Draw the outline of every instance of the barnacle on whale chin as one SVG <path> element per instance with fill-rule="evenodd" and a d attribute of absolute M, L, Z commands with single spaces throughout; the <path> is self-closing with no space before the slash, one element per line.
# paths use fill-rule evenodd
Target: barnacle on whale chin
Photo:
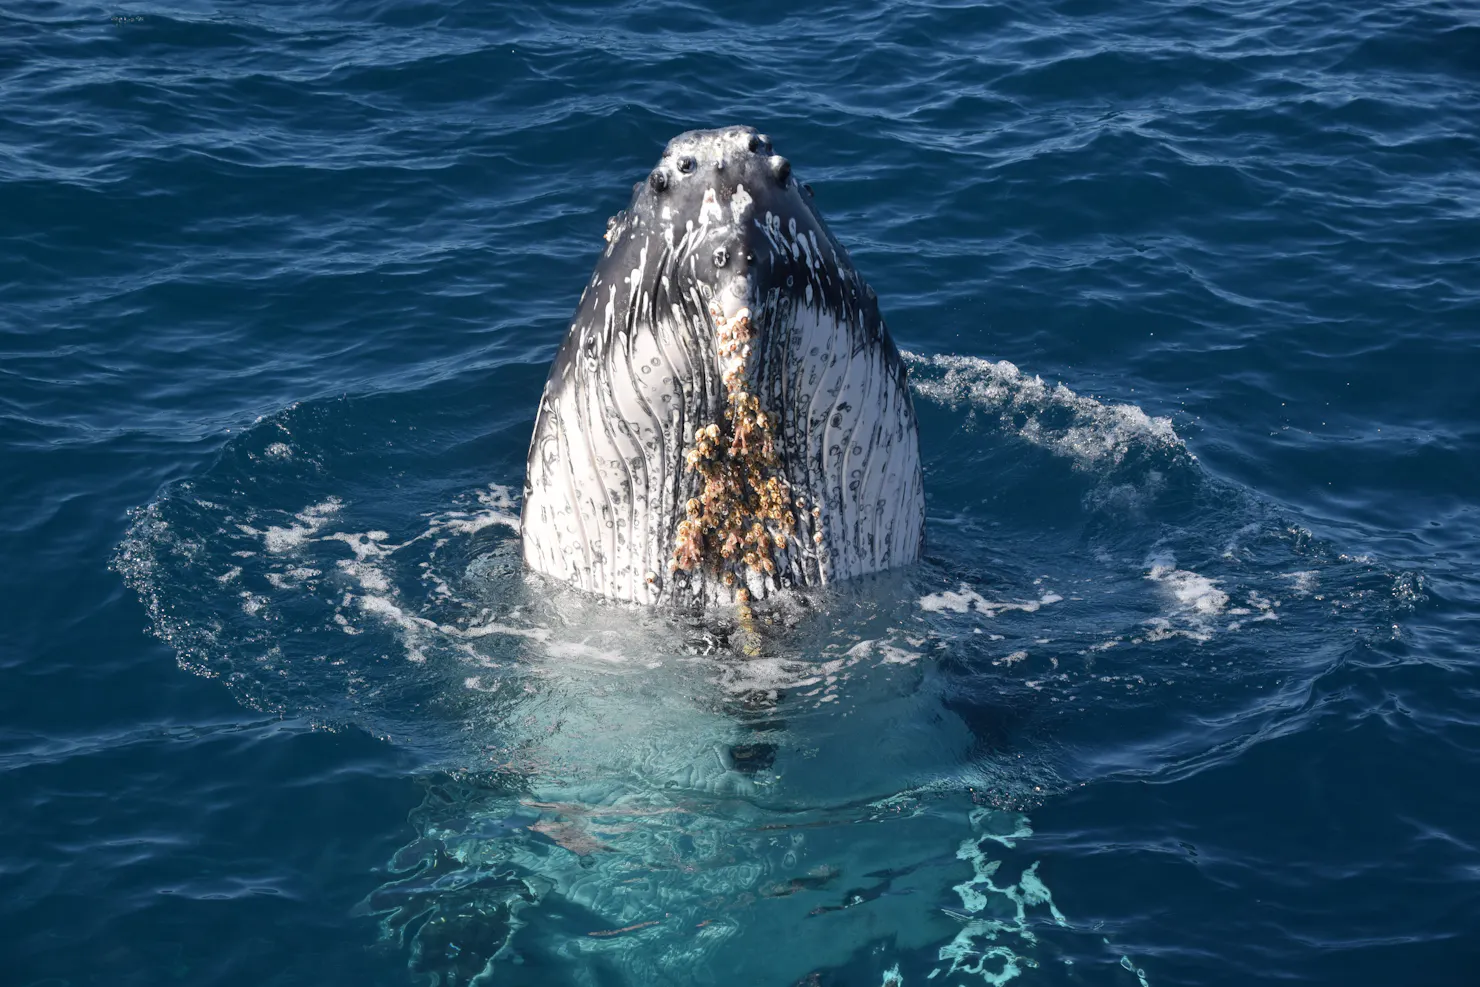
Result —
<path fill-rule="evenodd" d="M 725 361 L 735 361 L 723 375 L 727 401 L 722 422 L 710 423 L 695 430 L 694 443 L 685 456 L 686 469 L 696 471 L 703 481 L 700 494 L 685 504 L 686 517 L 679 523 L 670 569 L 691 571 L 704 565 L 721 574 L 725 586 L 734 586 L 740 567 L 755 575 L 775 575 L 778 570 L 774 550 L 784 548 L 795 534 L 797 505 L 777 460 L 772 419 L 762 408 L 758 397 L 744 390 L 752 329 L 749 309 L 742 309 L 727 319 L 717 305 L 712 307 L 718 353 Z"/>

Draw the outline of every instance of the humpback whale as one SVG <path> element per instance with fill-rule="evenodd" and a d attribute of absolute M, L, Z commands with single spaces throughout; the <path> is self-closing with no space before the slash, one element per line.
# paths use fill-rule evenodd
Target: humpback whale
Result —
<path fill-rule="evenodd" d="M 668 143 L 658 164 L 634 189 L 630 205 L 607 222 L 606 245 L 552 365 L 539 407 L 528 458 L 521 524 L 523 558 L 530 569 L 614 600 L 701 606 L 747 601 L 857 577 L 916 561 L 922 548 L 924 504 L 917 426 L 903 361 L 884 324 L 877 298 L 818 214 L 812 195 L 764 135 L 749 126 L 685 132 Z"/>

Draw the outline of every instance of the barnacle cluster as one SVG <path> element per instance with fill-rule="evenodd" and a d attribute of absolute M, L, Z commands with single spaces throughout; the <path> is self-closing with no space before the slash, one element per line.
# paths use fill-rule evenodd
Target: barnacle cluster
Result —
<path fill-rule="evenodd" d="M 686 516 L 679 524 L 671 568 L 691 571 L 705 564 L 720 574 L 725 585 L 734 586 L 740 565 L 751 573 L 776 574 L 775 551 L 786 546 L 797 528 L 790 486 L 780 472 L 771 417 L 761 408 L 758 397 L 746 391 L 746 363 L 753 333 L 749 309 L 742 309 L 727 319 L 716 304 L 709 309 L 716 326 L 718 352 L 725 370 L 726 406 L 722 423 L 711 423 L 695 430 L 693 447 L 686 454 L 686 467 L 697 472 L 703 482 L 699 496 L 686 502 Z"/>

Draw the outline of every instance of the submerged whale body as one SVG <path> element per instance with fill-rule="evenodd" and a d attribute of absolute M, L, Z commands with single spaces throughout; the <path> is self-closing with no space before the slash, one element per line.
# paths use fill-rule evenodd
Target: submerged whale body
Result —
<path fill-rule="evenodd" d="M 522 521 L 523 557 L 531 569 L 616 600 L 703 605 L 771 596 L 788 589 L 850 579 L 914 561 L 922 548 L 924 509 L 917 426 L 902 359 L 883 322 L 876 298 L 814 208 L 810 187 L 799 184 L 767 138 L 747 126 L 683 133 L 668 144 L 657 167 L 635 188 L 630 206 L 609 221 L 605 248 L 553 364 L 540 404 L 528 460 Z"/>

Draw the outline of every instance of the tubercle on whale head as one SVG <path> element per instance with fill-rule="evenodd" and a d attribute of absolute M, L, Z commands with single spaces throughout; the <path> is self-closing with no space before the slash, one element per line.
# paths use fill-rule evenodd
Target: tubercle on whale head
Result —
<path fill-rule="evenodd" d="M 721 289 L 733 279 L 745 277 L 780 246 L 774 237 L 766 237 L 765 225 L 780 218 L 803 219 L 803 227 L 820 227 L 809 197 L 792 177 L 790 162 L 775 153 L 768 138 L 749 127 L 732 127 L 719 130 L 687 132 L 671 140 L 646 181 L 637 183 L 625 217 L 633 226 L 660 236 L 675 247 L 675 261 L 686 262 L 696 253 L 690 273 Z"/>

